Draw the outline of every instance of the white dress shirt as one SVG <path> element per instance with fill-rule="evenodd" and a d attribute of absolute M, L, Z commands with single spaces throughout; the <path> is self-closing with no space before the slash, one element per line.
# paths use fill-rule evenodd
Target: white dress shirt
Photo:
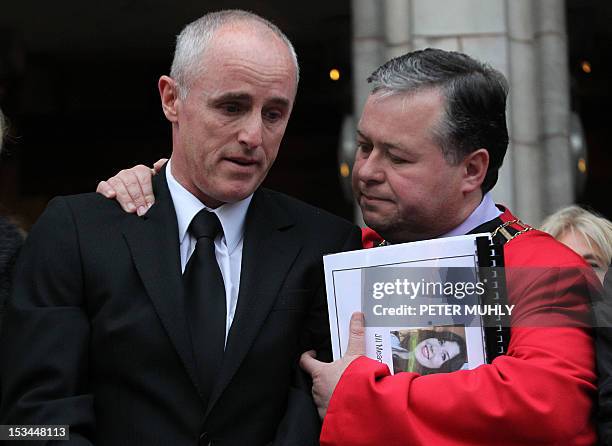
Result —
<path fill-rule="evenodd" d="M 489 193 L 486 193 L 479 205 L 460 225 L 447 233 L 440 236 L 438 238 L 465 235 L 475 228 L 485 223 L 494 219 L 503 213 L 503 212 L 498 209 Z"/>
<path fill-rule="evenodd" d="M 235 314 L 239 290 L 244 235 L 245 217 L 253 195 L 235 203 L 227 203 L 215 209 L 210 209 L 181 185 L 173 176 L 171 170 L 171 159 L 166 169 L 167 182 L 177 216 L 181 263 L 183 273 L 191 255 L 195 249 L 196 239 L 187 231 L 194 216 L 204 208 L 216 214 L 224 231 L 214 239 L 216 258 L 222 274 L 226 295 L 226 327 L 225 338 L 227 343 L 227 336 Z"/>

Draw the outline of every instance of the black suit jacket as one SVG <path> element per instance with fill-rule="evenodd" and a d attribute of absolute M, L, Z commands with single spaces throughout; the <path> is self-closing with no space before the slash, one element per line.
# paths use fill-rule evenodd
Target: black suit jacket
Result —
<path fill-rule="evenodd" d="M 239 296 L 235 315 L 221 363 L 219 378 L 207 403 L 201 398 L 190 336 L 184 310 L 176 215 L 163 172 L 154 181 L 157 201 L 144 218 L 124 213 L 116 203 L 94 193 L 54 199 L 31 231 L 17 264 L 15 288 L 7 310 L 1 344 L 3 362 L 0 375 L 3 399 L 0 414 L 0 424 L 69 424 L 74 444 L 141 445 L 187 445 L 200 444 L 229 445 L 304 445 L 317 444 L 319 423 L 308 386 L 296 365 L 301 352 L 314 347 L 329 355 L 328 323 L 322 271 L 322 256 L 327 253 L 360 248 L 360 234 L 356 226 L 279 193 L 261 189 L 256 192 L 247 213 Z"/>
<path fill-rule="evenodd" d="M 22 236 L 14 225 L 7 220 L 4 216 L 0 215 L 0 329 L 2 324 L 2 318 L 4 311 L 4 304 L 11 290 L 13 267 L 20 247 L 23 242 Z"/>

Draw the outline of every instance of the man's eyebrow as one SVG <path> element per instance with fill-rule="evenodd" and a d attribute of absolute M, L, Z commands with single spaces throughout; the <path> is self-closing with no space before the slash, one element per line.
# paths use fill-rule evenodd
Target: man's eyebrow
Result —
<path fill-rule="evenodd" d="M 402 145 L 398 143 L 388 142 L 383 142 L 380 144 L 384 149 L 389 150 L 394 148 L 399 149 L 403 149 Z M 356 129 L 356 131 L 357 135 L 361 138 L 369 141 L 370 139 L 363 132 L 358 129 Z"/>
<path fill-rule="evenodd" d="M 287 108 L 289 108 L 291 103 L 289 99 L 282 97 L 273 97 L 266 101 L 266 102 L 270 104 Z"/>
<path fill-rule="evenodd" d="M 393 149 L 403 149 L 403 146 L 397 143 L 389 142 L 385 142 L 381 144 L 384 148 L 388 150 Z"/>
<path fill-rule="evenodd" d="M 369 140 L 369 138 L 363 133 L 358 129 L 357 128 L 356 132 L 358 136 L 364 139 Z"/>
<path fill-rule="evenodd" d="M 211 98 L 214 102 L 235 101 L 244 102 L 251 101 L 251 96 L 246 93 L 232 92 L 228 92 L 216 97 Z"/>
<path fill-rule="evenodd" d="M 244 102 L 252 102 L 252 97 L 250 94 L 242 92 L 227 92 L 215 97 L 211 97 L 211 100 L 215 103 L 221 103 L 229 101 Z M 291 103 L 287 98 L 278 96 L 280 97 L 273 97 L 266 100 L 267 104 L 269 104 L 289 108 Z"/>

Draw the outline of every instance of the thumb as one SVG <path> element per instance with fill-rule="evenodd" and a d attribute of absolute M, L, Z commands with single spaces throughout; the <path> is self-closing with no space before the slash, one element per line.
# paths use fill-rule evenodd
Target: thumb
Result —
<path fill-rule="evenodd" d="M 349 329 L 349 338 L 346 355 L 350 355 L 357 356 L 365 354 L 365 331 L 364 314 L 360 312 L 354 312 L 351 317 Z"/>
<path fill-rule="evenodd" d="M 299 364 L 302 369 L 310 375 L 312 376 L 315 371 L 320 367 L 321 362 L 315 359 L 316 353 L 313 349 L 303 353 L 300 358 Z"/>
<path fill-rule="evenodd" d="M 154 175 L 160 171 L 163 166 L 168 160 L 169 159 L 163 158 L 162 158 L 153 164 L 153 170 L 152 174 Z"/>

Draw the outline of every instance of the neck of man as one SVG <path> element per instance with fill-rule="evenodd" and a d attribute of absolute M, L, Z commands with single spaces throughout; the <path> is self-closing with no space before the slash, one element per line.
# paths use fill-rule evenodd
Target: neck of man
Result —
<path fill-rule="evenodd" d="M 206 206 L 210 209 L 215 209 L 225 203 L 215 199 L 214 199 L 203 193 L 189 178 L 187 167 L 184 162 L 183 158 L 177 155 L 173 151 L 171 165 L 170 167 L 173 175 L 177 182 L 198 199 Z"/>
<path fill-rule="evenodd" d="M 388 236 L 381 232 L 380 235 L 384 237 L 389 243 L 394 244 L 433 239 L 437 238 L 449 232 L 460 225 L 474 212 L 481 202 L 484 196 L 481 189 L 479 189 L 470 193 L 466 194 L 459 205 L 449 207 L 450 212 L 439 218 L 441 224 L 433 229 L 427 227 L 422 231 L 416 232 L 391 231 Z"/>

